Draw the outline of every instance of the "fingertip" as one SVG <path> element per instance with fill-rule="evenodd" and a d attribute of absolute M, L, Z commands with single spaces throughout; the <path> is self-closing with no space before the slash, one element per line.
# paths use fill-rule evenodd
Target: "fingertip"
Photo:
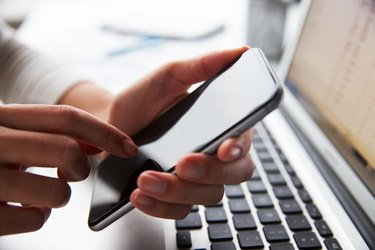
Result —
<path fill-rule="evenodd" d="M 242 149 L 240 146 L 236 145 L 236 139 L 230 138 L 222 142 L 218 149 L 217 154 L 220 161 L 227 162 L 233 161 L 239 158 L 242 154 Z"/>
<path fill-rule="evenodd" d="M 241 50 L 244 52 L 252 48 L 251 47 L 250 45 L 242 45 L 244 46 L 240 47 L 240 51 Z"/>
<path fill-rule="evenodd" d="M 142 193 L 140 189 L 137 189 L 133 191 L 130 197 L 130 200 L 133 205 L 139 209 L 143 210 L 141 209 L 144 207 L 149 207 L 153 205 L 155 201 L 156 200 Z"/>
<path fill-rule="evenodd" d="M 89 176 L 90 172 L 90 166 L 87 167 L 87 168 L 82 171 L 78 174 L 74 173 L 75 174 L 69 174 L 64 171 L 60 169 L 58 169 L 58 175 L 59 179 L 63 180 L 65 182 L 75 182 L 84 180 Z"/>
<path fill-rule="evenodd" d="M 67 182 L 66 177 L 63 176 L 60 170 L 58 170 L 58 172 L 59 178 L 53 181 L 49 187 L 50 189 L 50 197 L 49 202 L 47 205 L 48 207 L 57 208 L 64 207 L 69 201 L 71 197 L 72 193 L 71 187 L 70 186 Z"/>
<path fill-rule="evenodd" d="M 229 161 L 233 161 L 239 158 L 242 154 L 242 148 L 238 146 L 236 146 L 234 147 L 229 150 L 229 154 L 228 154 L 226 159 L 224 160 Z"/>
<path fill-rule="evenodd" d="M 27 232 L 31 232 L 36 231 L 42 228 L 49 217 L 51 213 L 51 209 L 42 207 L 29 207 L 31 208 L 27 208 L 30 212 L 28 219 L 29 220 L 25 220 L 25 228 L 21 231 Z"/>
<path fill-rule="evenodd" d="M 237 53 L 242 54 L 244 53 L 250 49 L 252 48 L 248 45 L 242 45 L 244 46 L 237 47 L 232 49 L 232 51 L 233 51 Z"/>
<path fill-rule="evenodd" d="M 52 209 L 51 208 L 43 207 L 34 207 L 37 211 L 38 209 L 39 214 L 40 214 L 43 221 L 43 224 L 48 220 L 51 214 Z"/>
<path fill-rule="evenodd" d="M 204 177 L 206 173 L 206 162 L 205 158 L 209 156 L 199 153 L 193 153 L 184 157 L 178 161 L 175 167 L 175 171 L 178 176 L 184 179 L 189 180 L 198 180 L 204 178 Z"/>
<path fill-rule="evenodd" d="M 123 146 L 124 154 L 125 152 L 126 156 L 131 156 L 129 157 L 136 155 L 137 151 L 138 153 L 138 148 L 136 144 L 129 138 L 127 138 L 123 140 Z"/>
<path fill-rule="evenodd" d="M 50 208 L 44 208 L 44 222 L 46 222 L 49 218 L 52 212 L 52 209 Z"/>

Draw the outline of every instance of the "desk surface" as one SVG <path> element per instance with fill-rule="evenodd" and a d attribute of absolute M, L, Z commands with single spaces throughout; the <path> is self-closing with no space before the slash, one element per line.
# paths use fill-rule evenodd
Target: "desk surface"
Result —
<path fill-rule="evenodd" d="M 246 40 L 247 0 L 241 0 L 179 0 L 165 0 L 153 1 L 149 0 L 95 1 L 81 0 L 77 1 L 49 1 L 43 2 L 28 15 L 18 34 L 19 39 L 34 48 L 44 53 L 58 58 L 76 66 L 95 81 L 114 92 L 126 87 L 151 70 L 168 61 L 183 58 L 187 58 L 213 50 L 233 47 L 243 45 Z M 87 221 L 93 182 L 92 173 L 89 178 L 82 182 L 71 184 L 72 190 L 71 199 L 67 206 L 54 210 L 43 228 L 37 232 L 3 237 L 0 238 L 0 249 L 82 249 L 164 249 L 163 220 L 153 218 L 134 210 L 101 232 L 92 232 L 87 225 Z M 104 34 L 99 28 L 103 23 L 107 23 L 115 18 L 118 23 L 124 15 L 134 19 L 134 13 L 139 14 L 152 8 L 156 13 L 143 14 L 143 18 L 152 18 L 153 23 L 158 15 L 167 15 L 167 11 L 173 11 L 182 15 L 186 18 L 190 12 L 190 18 L 203 22 L 207 18 L 223 24 L 225 28 L 222 32 L 208 38 L 194 41 L 166 41 L 114 57 L 107 57 L 108 51 L 131 44 L 139 38 Z M 144 237 L 145 227 L 149 233 Z"/>

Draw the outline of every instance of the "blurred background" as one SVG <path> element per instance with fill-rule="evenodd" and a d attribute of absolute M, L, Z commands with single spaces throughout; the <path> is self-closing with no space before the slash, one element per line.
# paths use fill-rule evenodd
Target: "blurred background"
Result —
<path fill-rule="evenodd" d="M 0 16 L 17 30 L 18 39 L 41 52 L 61 59 L 84 72 L 96 82 L 115 92 L 134 82 L 142 76 L 165 62 L 204 53 L 217 49 L 223 49 L 248 44 L 254 47 L 260 47 L 276 67 L 282 54 L 287 32 L 296 22 L 289 21 L 298 7 L 298 1 L 286 0 L 208 0 L 204 1 L 168 0 L 126 0 L 122 1 L 84 0 L 0 0 Z"/>
<path fill-rule="evenodd" d="M 260 47 L 276 67 L 283 52 L 286 36 L 297 22 L 293 21 L 298 9 L 298 2 L 273 0 L 106 0 L 0 0 L 0 16 L 15 29 L 17 38 L 34 49 L 76 67 L 97 83 L 115 92 L 125 88 L 155 68 L 168 61 L 183 58 L 187 58 L 210 51 L 229 48 L 248 44 L 254 47 Z M 133 227 L 134 223 L 157 229 L 161 224 L 154 224 L 155 220 L 144 215 L 135 210 L 100 234 L 93 232 L 86 226 L 91 199 L 94 170 L 89 177 L 83 182 L 71 184 L 72 194 L 70 201 L 64 208 L 54 210 L 48 221 L 42 229 L 34 233 L 10 236 L 0 239 L 1 246 L 9 246 L 8 249 L 24 249 L 25 245 L 39 249 L 109 249 L 108 241 L 115 250 L 125 245 L 131 250 L 133 245 L 145 249 L 163 248 L 162 241 L 152 237 L 143 242 L 139 240 L 143 227 Z M 55 169 L 50 173 L 42 173 L 54 175 Z M 77 239 L 81 243 L 77 248 Z"/>

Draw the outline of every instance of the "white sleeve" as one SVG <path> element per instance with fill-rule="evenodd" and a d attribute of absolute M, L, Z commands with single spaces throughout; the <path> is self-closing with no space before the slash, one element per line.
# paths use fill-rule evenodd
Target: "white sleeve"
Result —
<path fill-rule="evenodd" d="M 75 84 L 86 79 L 72 68 L 59 62 L 55 61 L 40 54 L 15 40 L 12 36 L 12 31 L 5 23 L 0 20 L 0 100 L 5 103 L 28 103 L 51 104 L 55 104 L 65 92 Z"/>

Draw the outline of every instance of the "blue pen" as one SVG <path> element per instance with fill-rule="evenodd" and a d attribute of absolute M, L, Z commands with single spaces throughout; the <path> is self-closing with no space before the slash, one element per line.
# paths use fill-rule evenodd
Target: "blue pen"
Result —
<path fill-rule="evenodd" d="M 119 56 L 138 50 L 159 45 L 164 40 L 159 37 L 153 36 L 144 36 L 139 39 L 135 42 L 130 44 L 128 44 L 121 48 L 108 52 L 107 55 L 109 57 L 114 57 Z"/>

